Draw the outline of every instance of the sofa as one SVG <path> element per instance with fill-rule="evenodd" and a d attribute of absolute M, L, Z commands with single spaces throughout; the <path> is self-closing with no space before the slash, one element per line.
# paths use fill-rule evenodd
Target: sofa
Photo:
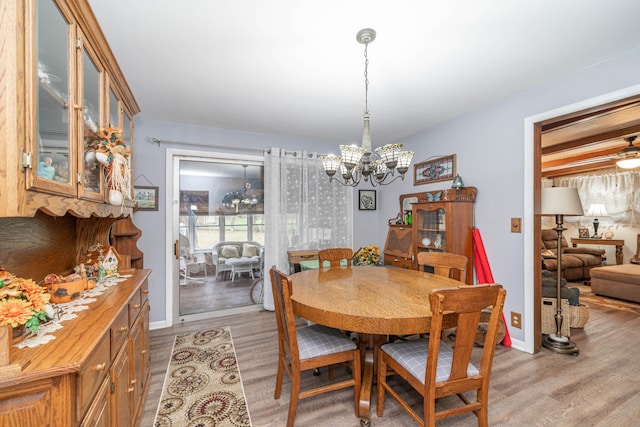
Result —
<path fill-rule="evenodd" d="M 640 303 L 640 265 L 634 264 L 622 264 L 620 265 L 613 265 L 600 267 L 592 269 L 591 291 L 597 295 L 607 296 Z"/>
<path fill-rule="evenodd" d="M 232 271 L 233 266 L 246 260 L 246 264 L 251 264 L 253 269 L 262 274 L 262 270 L 264 259 L 264 248 L 262 244 L 254 241 L 224 241 L 214 245 L 212 249 L 212 260 L 215 270 L 216 281 L 220 274 L 228 271 Z"/>
<path fill-rule="evenodd" d="M 563 235 L 561 242 L 562 248 L 562 268 L 561 275 L 568 281 L 586 281 L 590 280 L 590 269 L 601 266 L 605 252 L 603 249 L 582 248 L 578 247 L 577 248 L 569 247 L 566 240 Z M 547 229 L 541 231 L 542 245 L 542 268 L 551 272 L 554 277 L 557 275 L 557 232 L 553 229 Z"/>

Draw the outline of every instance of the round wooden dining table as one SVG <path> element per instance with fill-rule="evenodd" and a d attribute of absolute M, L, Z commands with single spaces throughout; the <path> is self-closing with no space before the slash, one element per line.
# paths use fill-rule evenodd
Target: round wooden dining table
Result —
<path fill-rule="evenodd" d="M 293 308 L 296 315 L 322 325 L 357 333 L 358 341 L 362 357 L 363 374 L 359 408 L 359 416 L 368 422 L 373 381 L 375 359 L 377 348 L 386 342 L 388 335 L 408 335 L 429 332 L 431 313 L 428 293 L 433 289 L 467 286 L 462 282 L 433 274 L 414 270 L 368 266 L 354 266 L 352 267 L 326 268 L 302 271 L 291 275 Z M 450 319 L 449 326 L 455 326 L 455 319 Z"/>

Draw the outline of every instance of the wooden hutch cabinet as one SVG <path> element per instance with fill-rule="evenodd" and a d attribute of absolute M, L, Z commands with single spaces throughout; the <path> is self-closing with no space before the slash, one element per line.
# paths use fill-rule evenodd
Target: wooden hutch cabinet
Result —
<path fill-rule="evenodd" d="M 473 254 L 472 233 L 474 214 L 474 203 L 477 191 L 475 187 L 467 187 L 459 190 L 450 189 L 428 192 L 426 194 L 426 201 L 422 198 L 412 205 L 413 252 L 416 257 L 419 252 L 430 251 L 437 251 L 461 254 L 468 258 L 468 265 L 465 278 L 460 279 L 469 284 L 473 284 Z"/>
<path fill-rule="evenodd" d="M 131 151 L 133 140 L 133 116 L 139 112 L 139 108 L 86 0 L 7 0 L 2 2 L 0 22 L 0 61 L 3 65 L 3 78 L 0 82 L 0 100 L 7 108 L 0 110 L 0 189 L 3 201 L 0 205 L 0 216 L 33 216 L 39 208 L 50 215 L 63 216 L 70 210 L 77 217 L 89 217 L 95 213 L 102 217 L 131 215 L 133 205 L 131 200 L 125 201 L 125 207 L 108 205 L 104 168 L 98 166 L 84 143 L 100 128 L 118 127 L 123 129 L 123 138 Z"/>
<path fill-rule="evenodd" d="M 139 426 L 150 376 L 149 357 L 149 336 L 148 270 L 143 270 L 142 255 L 134 245 L 140 234 L 130 222 L 135 202 L 126 199 L 124 205 L 109 205 L 104 169 L 96 165 L 86 147 L 86 140 L 99 128 L 120 127 L 133 159 L 133 116 L 139 112 L 139 108 L 90 8 L 88 0 L 3 0 L 0 4 L 0 62 L 2 69 L 0 86 L 0 155 L 0 265 L 18 276 L 40 281 L 49 273 L 69 274 L 93 244 L 113 245 L 125 259 L 136 261 L 131 278 L 109 289 L 76 318 L 62 323 L 63 328 L 55 332 L 56 339 L 33 348 L 11 349 L 10 363 L 21 366 L 20 373 L 0 376 L 0 426 L 44 425 L 57 426 Z"/>

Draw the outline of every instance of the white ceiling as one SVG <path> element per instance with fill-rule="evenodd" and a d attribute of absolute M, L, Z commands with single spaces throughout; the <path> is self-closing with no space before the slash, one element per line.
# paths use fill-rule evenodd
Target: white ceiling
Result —
<path fill-rule="evenodd" d="M 640 0 L 459 0 L 453 1 L 407 0 L 396 2 L 377 0 L 181 0 L 89 0 L 142 111 L 139 118 L 261 133 L 299 136 L 350 144 L 360 140 L 364 107 L 364 47 L 354 37 L 361 28 L 371 27 L 377 31 L 377 38 L 369 47 L 369 106 L 374 147 L 383 145 L 545 81 L 568 74 L 640 46 Z"/>

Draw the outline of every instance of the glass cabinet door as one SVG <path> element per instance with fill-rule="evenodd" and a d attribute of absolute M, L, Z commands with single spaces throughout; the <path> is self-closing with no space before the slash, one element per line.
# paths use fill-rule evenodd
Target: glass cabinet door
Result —
<path fill-rule="evenodd" d="M 445 219 L 446 213 L 445 209 L 441 208 L 437 208 L 433 210 L 427 210 L 417 209 L 413 219 L 413 223 L 417 233 L 417 245 L 418 251 L 446 251 L 446 223 Z"/>
<path fill-rule="evenodd" d="M 120 128 L 120 119 L 119 121 L 120 116 L 119 111 L 120 113 L 119 103 L 117 98 L 112 89 L 110 89 L 109 92 L 109 127 L 116 128 Z"/>
<path fill-rule="evenodd" d="M 90 145 L 100 128 L 101 99 L 100 92 L 101 87 L 100 82 L 101 73 L 86 49 L 82 49 L 82 70 L 83 78 L 82 82 L 83 102 L 82 122 L 83 134 L 83 148 L 82 165 L 83 176 L 81 189 L 79 196 L 82 197 L 101 201 L 103 192 L 103 171 L 96 159 L 95 152 Z"/>
<path fill-rule="evenodd" d="M 73 178 L 75 166 L 72 134 L 70 130 L 73 122 L 72 111 L 73 100 L 71 96 L 69 71 L 74 60 L 69 47 L 71 24 L 52 0 L 36 0 L 35 44 L 36 54 L 35 90 L 36 112 L 35 134 L 32 140 L 33 165 L 34 175 L 27 185 L 59 193 L 75 195 L 75 184 Z"/>

